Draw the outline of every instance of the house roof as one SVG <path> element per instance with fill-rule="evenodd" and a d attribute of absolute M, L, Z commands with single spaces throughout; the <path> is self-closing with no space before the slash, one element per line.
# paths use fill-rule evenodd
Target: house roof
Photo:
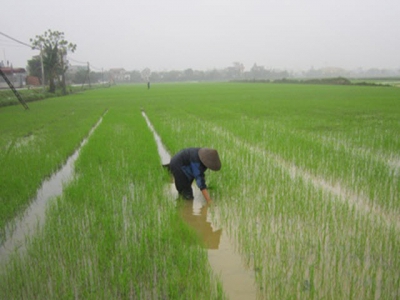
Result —
<path fill-rule="evenodd" d="M 22 73 L 26 73 L 26 70 L 23 68 L 18 68 L 4 67 L 0 67 L 0 69 L 1 69 L 3 73 L 8 74 Z"/>
<path fill-rule="evenodd" d="M 127 71 L 123 68 L 112 68 L 108 71 L 115 73 L 122 73 Z"/>

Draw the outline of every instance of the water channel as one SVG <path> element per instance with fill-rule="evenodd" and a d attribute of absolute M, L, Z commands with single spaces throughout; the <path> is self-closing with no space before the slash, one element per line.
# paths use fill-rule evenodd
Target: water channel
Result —
<path fill-rule="evenodd" d="M 232 300 L 246 299 L 247 300 L 256 299 L 257 293 L 254 273 L 245 266 L 240 255 L 235 251 L 233 243 L 225 233 L 222 228 L 219 228 L 212 222 L 210 213 L 200 190 L 194 186 L 194 200 L 190 201 L 185 201 L 183 206 L 180 211 L 181 216 L 186 222 L 190 226 L 196 231 L 203 240 L 204 244 L 207 249 L 209 262 L 214 272 L 219 275 L 222 281 L 225 293 Z M 144 111 L 141 112 L 154 136 L 162 164 L 164 165 L 170 162 L 171 156 L 165 148 L 159 136 Z M 178 194 L 173 183 L 167 189 L 171 199 L 178 199 Z M 216 210 L 215 217 L 219 216 Z M 211 209 L 217 210 L 216 206 Z"/>
<path fill-rule="evenodd" d="M 4 242 L 0 247 L 0 260 L 2 263 L 6 263 L 11 253 L 15 252 L 22 254 L 25 249 L 27 241 L 35 232 L 42 227 L 45 222 L 45 217 L 46 207 L 49 201 L 61 195 L 63 191 L 63 187 L 73 178 L 74 164 L 82 148 L 87 142 L 89 138 L 102 121 L 103 117 L 102 116 L 94 126 L 93 126 L 88 135 L 81 143 L 77 150 L 70 156 L 62 167 L 48 179 L 44 180 L 41 186 L 38 190 L 35 198 L 31 203 L 31 204 L 25 211 L 21 218 L 13 222 L 6 226 L 6 238 Z"/>
<path fill-rule="evenodd" d="M 209 262 L 214 272 L 220 276 L 226 293 L 230 300 L 241 299 L 256 299 L 256 290 L 254 274 L 243 263 L 241 257 L 234 249 L 234 245 L 230 239 L 225 233 L 222 228 L 218 228 L 212 221 L 209 209 L 199 189 L 194 187 L 194 200 L 190 201 L 185 201 L 180 211 L 182 217 L 202 238 L 207 249 Z M 101 117 L 74 153 L 67 160 L 63 167 L 42 183 L 42 185 L 38 190 L 35 198 L 19 220 L 11 223 L 6 228 L 6 238 L 4 242 L 0 247 L 0 261 L 3 265 L 8 261 L 10 254 L 16 252 L 21 255 L 24 252 L 28 239 L 43 226 L 45 219 L 45 215 L 47 204 L 53 199 L 61 195 L 64 186 L 73 178 L 74 164 L 82 148 L 87 142 L 90 136 L 100 124 L 103 117 Z M 141 112 L 154 136 L 162 164 L 168 164 L 171 157 L 151 123 L 146 114 Z M 174 201 L 179 197 L 173 183 L 167 187 L 167 193 Z M 212 209 L 217 210 L 216 206 Z M 218 216 L 218 212 L 214 215 Z"/>

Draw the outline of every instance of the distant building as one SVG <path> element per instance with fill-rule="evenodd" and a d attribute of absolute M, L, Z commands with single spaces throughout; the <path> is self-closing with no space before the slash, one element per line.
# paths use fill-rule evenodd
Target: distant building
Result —
<path fill-rule="evenodd" d="M 1 68 L 2 72 L 6 75 L 9 81 L 13 84 L 15 88 L 21 88 L 25 86 L 27 73 L 25 69 L 23 68 L 2 67 Z M 1 75 L 0 77 L 0 88 L 9 88 L 8 84 L 7 83 Z"/>
<path fill-rule="evenodd" d="M 129 82 L 131 78 L 130 73 L 125 70 L 126 69 L 120 68 L 114 68 L 109 70 L 110 78 L 111 76 L 111 81 L 118 82 Z"/>
<path fill-rule="evenodd" d="M 26 84 L 29 86 L 39 86 L 41 85 L 40 80 L 38 77 L 34 76 L 27 76 L 26 79 Z"/>

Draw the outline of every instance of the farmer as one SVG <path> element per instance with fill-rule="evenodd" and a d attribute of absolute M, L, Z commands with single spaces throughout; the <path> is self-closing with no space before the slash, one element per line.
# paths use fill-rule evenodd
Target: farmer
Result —
<path fill-rule="evenodd" d="M 180 195 L 185 199 L 190 200 L 194 198 L 191 185 L 194 179 L 208 204 L 212 202 L 212 201 L 209 195 L 205 181 L 205 175 L 204 173 L 208 168 L 214 171 L 219 171 L 221 168 L 221 162 L 217 150 L 208 148 L 187 148 L 182 150 L 172 157 L 169 167 L 175 179 L 175 186 Z"/>

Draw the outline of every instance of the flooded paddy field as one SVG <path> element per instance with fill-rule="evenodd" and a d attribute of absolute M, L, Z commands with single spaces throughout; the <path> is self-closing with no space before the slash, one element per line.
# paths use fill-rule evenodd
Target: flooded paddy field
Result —
<path fill-rule="evenodd" d="M 17 107 L 0 108 L 1 136 L 1 187 L 3 243 L 9 235 L 4 228 L 16 227 L 43 181 L 64 164 L 106 110 L 102 121 L 79 152 L 72 178 L 62 191 L 47 203 L 44 224 L 24 241 L 24 254 L 12 249 L 6 260 L 0 257 L 0 298 L 49 299 L 240 299 L 397 299 L 400 294 L 400 204 L 399 200 L 400 152 L 400 90 L 395 88 L 216 83 L 212 84 L 177 84 L 153 85 L 150 91 L 143 86 L 128 86 L 92 91 L 78 95 L 32 103 L 28 113 Z M 193 202 L 178 201 L 168 173 L 162 168 L 157 141 L 142 114 L 143 109 L 168 153 L 173 154 L 185 147 L 202 146 L 218 149 L 223 164 L 220 172 L 207 172 L 207 181 L 214 204 L 206 207 L 199 192 Z"/>

